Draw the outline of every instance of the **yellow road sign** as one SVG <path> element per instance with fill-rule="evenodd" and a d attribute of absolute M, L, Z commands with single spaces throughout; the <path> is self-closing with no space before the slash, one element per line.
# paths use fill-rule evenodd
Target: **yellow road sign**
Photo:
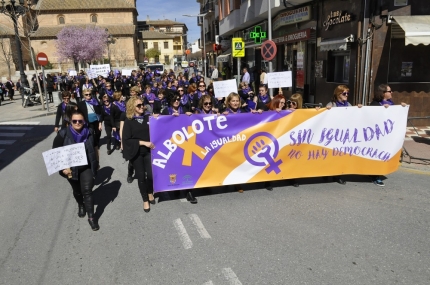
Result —
<path fill-rule="evenodd" d="M 245 55 L 245 43 L 242 38 L 233 38 L 232 41 L 232 56 L 235 57 L 244 57 Z"/>

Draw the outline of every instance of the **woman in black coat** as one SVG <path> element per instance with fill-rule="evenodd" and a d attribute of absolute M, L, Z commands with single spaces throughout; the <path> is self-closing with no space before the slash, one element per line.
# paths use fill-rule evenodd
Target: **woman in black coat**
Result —
<path fill-rule="evenodd" d="M 49 97 L 49 102 L 52 103 L 53 103 L 53 94 L 52 94 L 54 90 L 54 82 L 52 76 L 49 74 L 47 74 L 46 83 L 47 92 Z"/>
<path fill-rule="evenodd" d="M 61 128 L 63 129 L 66 125 L 69 120 L 66 116 L 66 107 L 70 102 L 71 95 L 70 92 L 66 91 L 64 91 L 63 90 L 62 95 L 63 102 L 57 106 L 56 116 L 55 123 L 54 131 L 57 132 L 58 132 L 60 125 L 60 119 L 61 121 Z"/>
<path fill-rule="evenodd" d="M 98 156 L 99 142 L 101 134 L 102 125 L 101 121 L 102 109 L 97 100 L 93 98 L 90 90 L 86 90 L 83 94 L 85 99 L 78 103 L 78 109 L 82 112 L 87 123 L 89 128 L 93 129 L 94 135 L 94 145 L 96 149 L 97 154 L 97 158 Z"/>
<path fill-rule="evenodd" d="M 120 136 L 121 118 L 121 117 L 124 112 L 125 114 L 126 109 L 126 105 L 124 101 L 123 100 L 124 97 L 121 92 L 115 92 L 113 95 L 113 100 L 114 100 L 111 106 L 111 123 L 113 127 L 113 136 L 115 140 L 114 145 L 115 145 L 117 150 L 121 149 L 120 148 L 121 142 Z"/>
<path fill-rule="evenodd" d="M 150 141 L 149 128 L 149 114 L 145 115 L 145 106 L 141 98 L 135 96 L 131 97 L 127 103 L 126 119 L 124 123 L 122 134 L 123 152 L 124 158 L 132 162 L 138 182 L 139 189 L 143 200 L 143 208 L 145 212 L 150 212 L 150 204 L 155 204 L 155 200 L 153 194 L 153 182 L 151 160 L 151 150 L 155 148 L 155 145 Z"/>
<path fill-rule="evenodd" d="M 59 131 L 53 143 L 53 148 L 61 147 L 78 143 L 84 143 L 88 163 L 87 165 L 74 167 L 60 171 L 60 175 L 66 178 L 73 190 L 73 194 L 78 204 L 78 216 L 82 219 L 87 213 L 88 217 L 88 221 L 93 231 L 99 230 L 99 226 L 97 221 L 94 216 L 94 203 L 92 193 L 92 189 L 94 185 L 94 178 L 97 174 L 97 171 L 99 166 L 94 145 L 93 132 L 86 125 L 83 113 L 77 110 L 72 113 L 70 126 Z"/>

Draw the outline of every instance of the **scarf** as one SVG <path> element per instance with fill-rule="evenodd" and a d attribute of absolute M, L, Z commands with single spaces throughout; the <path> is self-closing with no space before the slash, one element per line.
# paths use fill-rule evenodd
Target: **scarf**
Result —
<path fill-rule="evenodd" d="M 336 101 L 335 103 L 337 107 L 348 107 L 348 101 L 341 101 L 343 102 Z"/>
<path fill-rule="evenodd" d="M 124 102 L 120 101 L 115 101 L 114 104 L 119 108 L 121 112 L 125 112 L 126 111 L 126 107 Z"/>
<path fill-rule="evenodd" d="M 72 134 L 73 138 L 76 144 L 77 143 L 86 142 L 89 136 L 89 130 L 85 125 L 82 129 L 80 133 L 78 132 L 70 125 L 69 128 Z"/>
<path fill-rule="evenodd" d="M 98 101 L 94 98 L 89 99 L 91 100 L 85 100 L 85 102 L 94 106 L 98 106 L 99 105 Z"/>
<path fill-rule="evenodd" d="M 174 112 L 174 108 L 170 107 L 168 109 L 170 115 L 173 115 Z M 184 114 L 183 110 L 181 106 L 179 106 L 178 111 L 179 114 Z"/>
<path fill-rule="evenodd" d="M 112 98 L 113 96 L 113 90 L 111 89 L 109 90 L 105 89 L 106 94 L 110 97 Z"/>
<path fill-rule="evenodd" d="M 394 101 L 393 103 L 392 99 L 387 99 L 389 100 L 382 100 L 380 103 L 381 107 L 382 106 L 386 104 L 390 105 L 394 105 Z"/>
<path fill-rule="evenodd" d="M 234 112 L 231 108 L 227 108 L 226 110 L 228 113 L 242 113 L 242 111 L 239 107 L 236 111 L 237 112 Z"/>
<path fill-rule="evenodd" d="M 133 119 L 135 120 L 141 124 L 143 123 L 144 117 L 145 116 L 135 116 L 134 114 Z"/>
<path fill-rule="evenodd" d="M 260 100 L 261 100 L 262 103 L 267 104 L 270 98 L 271 97 L 267 95 L 263 97 L 264 96 L 258 95 Z"/>
<path fill-rule="evenodd" d="M 107 105 L 103 105 L 103 108 L 106 113 L 106 114 L 110 115 L 111 112 L 110 107 L 111 106 L 107 107 L 105 106 Z"/>
<path fill-rule="evenodd" d="M 66 107 L 66 103 L 64 102 L 62 102 L 62 112 L 65 113 Z"/>

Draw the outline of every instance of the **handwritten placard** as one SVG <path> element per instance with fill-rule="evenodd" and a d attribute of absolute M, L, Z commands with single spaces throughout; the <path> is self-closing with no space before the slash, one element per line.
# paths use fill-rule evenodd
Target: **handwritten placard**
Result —
<path fill-rule="evenodd" d="M 132 70 L 126 69 L 122 69 L 121 75 L 122 74 L 124 76 L 131 76 Z"/>
<path fill-rule="evenodd" d="M 267 74 L 268 78 L 268 88 L 275 88 L 288 87 L 292 87 L 292 72 L 290 71 L 285 71 L 283 72 L 277 72 L 269 73 Z"/>
<path fill-rule="evenodd" d="M 90 65 L 90 69 L 95 73 L 104 77 L 107 77 L 110 71 L 110 65 L 108 64 L 103 64 L 101 65 Z"/>
<path fill-rule="evenodd" d="M 57 148 L 46 151 L 42 153 L 47 170 L 48 175 L 53 175 L 52 174 L 65 169 L 76 166 L 88 165 L 87 158 L 84 143 L 79 143 L 71 145 Z"/>
<path fill-rule="evenodd" d="M 77 71 L 75 70 L 69 70 L 68 74 L 69 72 L 69 76 L 77 76 Z"/>
<path fill-rule="evenodd" d="M 226 97 L 232 92 L 238 92 L 237 86 L 237 82 L 234 78 L 230 80 L 218 81 L 214 81 L 213 83 L 214 89 L 214 93 L 216 98 L 221 97 Z"/>

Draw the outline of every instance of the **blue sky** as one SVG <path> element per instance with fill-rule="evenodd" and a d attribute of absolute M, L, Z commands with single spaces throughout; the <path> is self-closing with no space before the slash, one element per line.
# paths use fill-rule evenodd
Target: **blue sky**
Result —
<path fill-rule="evenodd" d="M 200 9 L 199 3 L 195 0 L 162 0 L 164 1 L 156 0 L 137 0 L 138 20 L 146 20 L 148 14 L 151 20 L 160 20 L 167 19 L 179 22 L 185 23 L 188 29 L 187 36 L 188 42 L 192 43 L 196 41 L 200 36 L 200 28 L 197 24 L 197 19 L 194 17 L 187 17 L 181 16 L 186 14 L 193 15 L 199 14 Z"/>

